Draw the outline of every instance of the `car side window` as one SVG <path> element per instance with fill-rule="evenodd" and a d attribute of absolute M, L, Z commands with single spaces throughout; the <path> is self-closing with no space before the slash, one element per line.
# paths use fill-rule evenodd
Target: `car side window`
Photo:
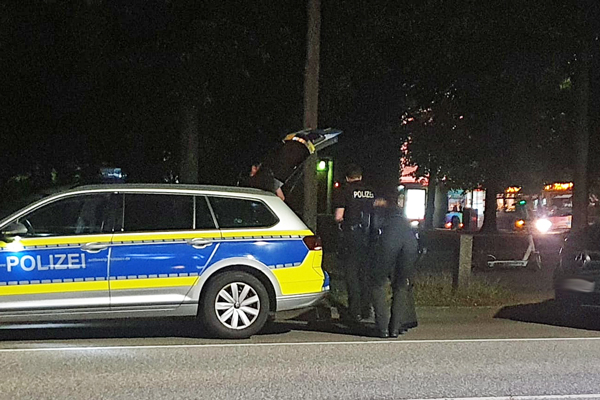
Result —
<path fill-rule="evenodd" d="M 95 194 L 91 195 L 83 195 L 70 197 L 56 201 L 41 207 L 26 215 L 19 218 L 18 221 L 26 226 L 28 230 L 27 237 L 63 236 L 93 234 L 103 233 L 107 224 L 107 206 L 109 203 L 110 194 Z"/>
<path fill-rule="evenodd" d="M 123 227 L 123 231 L 128 232 L 158 231 L 179 230 L 191 230 L 193 227 L 193 196 L 183 195 L 153 194 L 133 194 L 125 193 L 124 198 Z"/>
<path fill-rule="evenodd" d="M 208 206 L 206 197 L 202 196 L 196 196 L 196 204 L 195 217 L 196 215 L 195 224 L 195 229 L 202 230 L 216 229 L 215 223 L 212 215 Z"/>
<path fill-rule="evenodd" d="M 214 211 L 220 228 L 245 228 L 268 227 L 275 225 L 279 220 L 266 205 L 260 201 L 254 200 L 219 197 L 210 197 L 209 199 Z"/>

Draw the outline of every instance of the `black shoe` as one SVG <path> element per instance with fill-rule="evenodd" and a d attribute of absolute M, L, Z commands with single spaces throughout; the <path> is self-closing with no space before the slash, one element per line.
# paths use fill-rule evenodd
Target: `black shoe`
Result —
<path fill-rule="evenodd" d="M 389 337 L 392 338 L 397 338 L 402 334 L 406 332 L 407 330 L 403 328 L 399 329 L 401 330 L 391 330 L 389 334 Z"/>
<path fill-rule="evenodd" d="M 414 324 L 403 324 L 399 327 L 392 327 L 392 325 L 390 325 L 389 330 L 390 335 L 389 336 L 393 338 L 396 338 L 409 330 L 408 326 Z M 417 325 L 415 322 L 413 327 Z"/>
<path fill-rule="evenodd" d="M 378 330 L 377 337 L 382 338 L 386 338 L 390 337 L 390 336 L 387 330 L 383 331 L 379 331 Z"/>

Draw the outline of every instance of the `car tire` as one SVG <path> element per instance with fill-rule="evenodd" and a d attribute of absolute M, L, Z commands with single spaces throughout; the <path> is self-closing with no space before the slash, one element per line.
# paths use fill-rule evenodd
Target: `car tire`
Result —
<path fill-rule="evenodd" d="M 269 296 L 262 282 L 251 274 L 240 271 L 232 271 L 220 274 L 210 280 L 201 301 L 199 317 L 209 333 L 219 338 L 236 339 L 247 338 L 259 332 L 265 324 L 269 316 Z"/>

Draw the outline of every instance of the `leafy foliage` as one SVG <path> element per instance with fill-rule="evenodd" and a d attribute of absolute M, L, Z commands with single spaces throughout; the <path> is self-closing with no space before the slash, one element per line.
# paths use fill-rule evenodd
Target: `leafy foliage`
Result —
<path fill-rule="evenodd" d="M 447 19 L 458 22 L 435 32 L 439 37 L 430 41 L 443 44 L 439 50 L 440 62 L 429 64 L 423 58 L 415 63 L 426 66 L 426 74 L 448 77 L 448 90 L 424 88 L 415 83 L 414 105 L 402 121 L 404 137 L 410 138 L 408 148 L 410 161 L 420 166 L 422 174 L 436 168 L 455 185 L 468 188 L 493 181 L 495 186 L 506 186 L 512 184 L 528 185 L 533 191 L 545 181 L 560 179 L 568 175 L 568 167 L 571 163 L 570 138 L 573 132 L 573 96 L 568 83 L 572 74 L 569 64 L 574 62 L 571 43 L 578 33 L 571 31 L 572 18 L 564 18 L 560 7 L 542 2 L 529 2 L 511 14 L 510 9 L 503 12 L 480 2 L 468 4 L 468 8 L 453 11 Z M 454 67 L 447 65 L 452 58 Z"/>
<path fill-rule="evenodd" d="M 179 111 L 182 102 L 192 102 L 198 113 L 203 182 L 232 183 L 242 168 L 287 133 L 301 127 L 306 28 L 306 3 L 289 0 L 226 1 L 161 0 L 112 2 L 98 0 L 65 2 L 47 1 L 34 5 L 24 2 L 7 2 L 0 5 L 0 43 L 4 79 L 0 81 L 1 154 L 5 162 L 0 181 L 41 168 L 46 177 L 54 167 L 59 177 L 90 165 L 107 164 L 124 166 L 136 179 L 158 181 L 176 175 L 180 156 Z M 471 187 L 491 181 L 498 185 L 518 183 L 535 187 L 542 181 L 569 177 L 575 101 L 573 93 L 574 73 L 581 42 L 597 23 L 592 2 L 534 0 L 523 3 L 427 0 L 401 2 L 333 0 L 322 2 L 320 125 L 344 129 L 338 153 L 365 166 L 368 177 L 390 187 L 395 184 L 400 146 L 409 137 L 409 161 L 418 165 L 423 174 L 435 170 L 454 186 Z"/>

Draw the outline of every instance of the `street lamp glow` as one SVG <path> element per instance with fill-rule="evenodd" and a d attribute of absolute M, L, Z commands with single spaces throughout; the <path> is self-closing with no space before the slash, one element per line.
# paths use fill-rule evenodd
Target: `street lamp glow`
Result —
<path fill-rule="evenodd" d="M 544 233 L 548 232 L 553 224 L 547 219 L 538 219 L 535 223 L 536 228 L 539 232 Z"/>

